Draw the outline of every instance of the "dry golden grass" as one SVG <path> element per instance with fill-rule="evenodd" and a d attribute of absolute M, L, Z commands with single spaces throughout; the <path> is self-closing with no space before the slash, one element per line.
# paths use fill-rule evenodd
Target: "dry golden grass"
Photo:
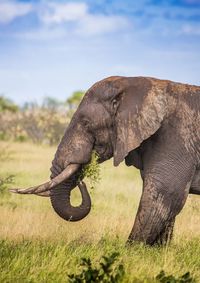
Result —
<path fill-rule="evenodd" d="M 96 186 L 95 190 L 91 190 L 91 194 L 93 206 L 89 217 L 78 223 L 68 223 L 59 218 L 53 211 L 50 204 L 49 199 L 35 196 L 27 196 L 11 195 L 10 204 L 1 207 L 0 220 L 2 224 L 1 237 L 13 239 L 24 237 L 54 238 L 55 232 L 59 231 L 65 237 L 70 240 L 75 236 L 89 233 L 94 239 L 98 239 L 104 233 L 126 234 L 130 231 L 136 209 L 141 191 L 141 182 L 139 178 L 139 174 L 132 168 L 126 168 L 123 165 L 118 168 L 113 169 L 112 160 L 101 166 L 102 178 L 100 184 Z M 4 162 L 4 166 L 0 168 L 0 174 L 4 175 L 9 172 L 16 175 L 15 182 L 12 186 L 16 186 L 23 187 L 35 185 L 48 179 L 49 169 L 55 152 L 55 148 L 37 146 L 30 144 L 17 143 L 10 144 L 10 148 L 13 152 L 13 156 L 11 160 Z M 72 195 L 72 203 L 77 204 L 81 200 L 77 189 Z M 133 178 L 131 183 L 132 174 Z M 12 202 L 16 204 L 16 206 Z"/>

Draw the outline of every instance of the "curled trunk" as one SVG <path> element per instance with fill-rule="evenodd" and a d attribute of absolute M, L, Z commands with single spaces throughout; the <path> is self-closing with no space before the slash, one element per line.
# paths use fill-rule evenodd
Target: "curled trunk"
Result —
<path fill-rule="evenodd" d="M 87 216 L 90 211 L 91 207 L 91 201 L 86 185 L 82 182 L 78 182 L 78 177 L 79 179 L 80 172 L 76 172 L 71 178 L 52 189 L 50 193 L 50 197 L 52 205 L 56 213 L 62 218 L 68 221 L 78 221 L 82 219 Z M 82 202 L 79 206 L 75 207 L 71 205 L 70 198 L 71 190 L 72 190 L 78 185 L 82 198 Z"/>

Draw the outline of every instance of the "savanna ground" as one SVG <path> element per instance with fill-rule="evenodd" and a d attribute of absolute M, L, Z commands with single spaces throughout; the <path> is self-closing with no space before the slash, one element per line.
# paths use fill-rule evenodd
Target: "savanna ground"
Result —
<path fill-rule="evenodd" d="M 125 247 L 126 240 L 133 224 L 141 193 L 141 180 L 137 169 L 125 167 L 123 164 L 114 169 L 111 160 L 101 165 L 101 181 L 91 192 L 93 206 L 91 212 L 87 218 L 78 223 L 67 223 L 56 215 L 51 207 L 49 199 L 35 196 L 26 196 L 3 194 L 0 200 L 0 282 L 18 282 L 22 283 L 33 282 L 67 282 L 67 274 L 80 272 L 80 258 L 85 257 L 90 257 L 95 266 L 103 255 L 108 255 L 116 251 L 120 253 L 119 262 L 123 263 L 126 272 L 123 282 L 135 282 L 133 278 L 140 278 L 141 282 L 148 282 L 144 278 L 154 278 L 162 269 L 168 274 L 181 275 L 189 271 L 196 281 L 200 283 L 200 196 L 189 196 L 186 204 L 181 214 L 177 217 L 174 238 L 171 244 L 164 247 L 148 247 L 138 243 L 132 247 Z M 25 187 L 43 182 L 49 177 L 49 171 L 56 147 L 38 146 L 27 143 L 12 143 L 8 146 L 12 152 L 11 158 L 1 161 L 0 172 L 1 177 L 11 174 L 15 175 L 14 182 L 10 187 Z M 80 198 L 77 189 L 73 194 L 72 201 L 74 205 L 79 204 Z M 4 148 L 5 143 L 1 142 L 0 146 Z"/>

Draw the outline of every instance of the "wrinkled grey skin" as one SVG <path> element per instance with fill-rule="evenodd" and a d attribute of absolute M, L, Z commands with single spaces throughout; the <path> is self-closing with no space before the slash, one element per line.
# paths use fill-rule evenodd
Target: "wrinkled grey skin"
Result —
<path fill-rule="evenodd" d="M 129 237 L 128 242 L 139 241 L 151 245 L 158 243 L 164 243 L 171 238 L 175 217 L 182 209 L 189 193 L 200 194 L 200 132 L 199 128 L 200 120 L 200 87 L 143 77 L 130 78 L 122 77 L 111 77 L 97 83 L 88 90 L 73 117 L 58 147 L 51 169 L 52 173 L 51 178 L 57 175 L 70 164 L 86 164 L 90 161 L 92 150 L 97 150 L 101 162 L 113 157 L 115 167 L 124 160 L 128 166 L 132 165 L 140 169 L 143 182 L 143 191 L 135 221 Z M 86 216 L 89 211 L 82 213 L 76 208 L 69 207 L 69 193 L 77 184 L 80 173 L 80 169 L 75 175 L 65 182 L 51 190 L 51 202 L 56 212 L 64 219 L 74 221 L 79 220 Z M 85 197 L 87 203 L 87 192 Z"/>

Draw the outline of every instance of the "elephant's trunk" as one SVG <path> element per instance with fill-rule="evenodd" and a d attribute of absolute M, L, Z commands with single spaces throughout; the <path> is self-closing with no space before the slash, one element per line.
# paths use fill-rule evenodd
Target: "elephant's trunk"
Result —
<path fill-rule="evenodd" d="M 86 186 L 84 182 L 80 181 L 80 176 L 81 168 L 79 168 L 79 170 L 74 173 L 70 178 L 65 181 L 61 183 L 50 191 L 50 197 L 52 205 L 56 213 L 62 218 L 68 221 L 78 221 L 82 219 L 87 216 L 90 211 L 91 207 L 91 200 Z M 70 198 L 71 191 L 77 186 L 77 184 L 81 193 L 82 201 L 80 205 L 75 207 L 71 205 Z M 52 172 L 54 171 L 52 167 Z M 51 175 L 54 176 L 54 174 Z"/>
<path fill-rule="evenodd" d="M 60 173 L 56 172 L 53 167 L 52 170 L 51 180 L 41 185 L 25 189 L 10 189 L 10 191 L 14 193 L 25 194 L 34 194 L 40 196 L 46 196 L 46 197 L 50 196 L 51 202 L 54 209 L 57 214 L 62 218 L 68 221 L 77 221 L 83 219 L 90 212 L 91 206 L 91 200 L 86 186 L 84 182 L 80 181 L 80 177 L 81 167 L 83 167 L 78 164 L 70 164 Z M 70 196 L 71 190 L 75 188 L 78 184 L 80 190 L 82 198 L 82 202 L 80 206 L 73 207 L 70 202 Z"/>
<path fill-rule="evenodd" d="M 68 221 L 78 221 L 82 219 L 87 216 L 90 211 L 91 207 L 91 200 L 88 192 L 85 183 L 81 182 L 77 184 L 80 190 L 82 198 L 82 202 L 79 206 L 75 207 L 71 205 L 70 198 L 70 194 L 72 189 L 77 185 L 76 181 L 74 181 L 71 179 L 61 184 L 55 188 L 51 190 L 50 195 L 51 202 L 54 209 L 57 214 L 62 218 Z"/>

